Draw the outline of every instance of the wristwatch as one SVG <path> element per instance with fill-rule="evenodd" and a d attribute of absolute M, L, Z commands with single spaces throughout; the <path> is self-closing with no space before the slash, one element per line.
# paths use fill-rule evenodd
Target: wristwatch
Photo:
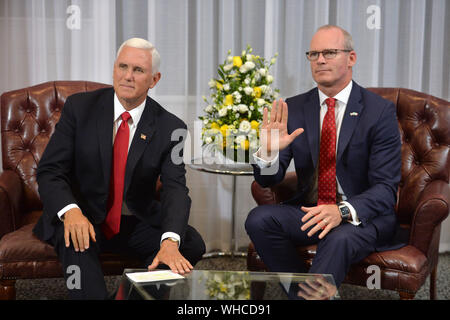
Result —
<path fill-rule="evenodd" d="M 340 203 L 339 205 L 338 203 L 338 208 L 340 212 L 342 220 L 347 221 L 351 219 L 351 215 L 350 210 L 344 203 Z"/>

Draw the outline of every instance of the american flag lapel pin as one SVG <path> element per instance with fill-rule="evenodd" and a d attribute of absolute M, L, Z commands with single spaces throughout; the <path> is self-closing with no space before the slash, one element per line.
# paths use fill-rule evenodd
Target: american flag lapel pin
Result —
<path fill-rule="evenodd" d="M 358 113 L 356 112 L 352 112 L 351 111 L 350 116 L 358 116 Z"/>

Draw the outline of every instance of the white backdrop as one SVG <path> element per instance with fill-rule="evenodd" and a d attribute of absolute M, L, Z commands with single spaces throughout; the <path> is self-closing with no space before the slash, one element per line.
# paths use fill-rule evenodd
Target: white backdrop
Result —
<path fill-rule="evenodd" d="M 250 43 L 255 53 L 270 59 L 277 51 L 279 56 L 273 71 L 275 86 L 280 88 L 281 97 L 287 97 L 315 87 L 304 52 L 308 50 L 310 39 L 316 28 L 324 24 L 337 24 L 348 30 L 353 36 L 358 59 L 354 72 L 354 79 L 363 86 L 404 87 L 428 93 L 449 100 L 450 93 L 450 2 L 443 0 L 397 0 L 393 1 L 369 0 L 323 0 L 319 1 L 297 0 L 126 0 L 72 0 L 0 0 L 0 92 L 24 87 L 52 80 L 85 80 L 112 83 L 112 67 L 117 49 L 123 40 L 136 36 L 146 38 L 156 45 L 162 57 L 162 79 L 150 95 L 185 121 L 193 133 L 194 123 L 205 106 L 200 96 L 209 94 L 207 82 L 215 75 L 218 64 L 223 62 L 229 48 L 237 55 Z M 188 169 L 187 177 L 191 197 L 193 201 L 190 222 L 204 237 L 208 250 L 219 249 L 228 251 L 230 242 L 231 200 L 231 177 L 202 173 Z M 247 213 L 256 205 L 250 194 L 251 177 L 238 177 L 237 220 L 239 246 L 246 246 L 248 242 L 243 226 Z M 450 251 L 450 222 L 448 218 L 443 225 L 441 240 L 441 251 Z"/>

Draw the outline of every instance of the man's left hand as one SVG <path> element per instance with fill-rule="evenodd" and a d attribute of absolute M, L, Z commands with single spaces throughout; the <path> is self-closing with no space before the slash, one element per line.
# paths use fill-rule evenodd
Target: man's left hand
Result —
<path fill-rule="evenodd" d="M 149 271 L 153 270 L 157 268 L 159 264 L 163 263 L 170 267 L 171 271 L 181 274 L 188 273 L 194 268 L 189 261 L 182 256 L 178 249 L 178 244 L 175 242 L 166 239 L 162 241 L 160 249 L 153 261 L 151 265 L 147 266 Z"/>
<path fill-rule="evenodd" d="M 302 219 L 303 225 L 300 230 L 304 231 L 315 224 L 315 226 L 306 234 L 310 237 L 316 233 L 317 231 L 322 230 L 318 237 L 320 239 L 324 238 L 326 234 L 341 223 L 342 219 L 337 205 L 333 204 L 328 205 L 321 205 L 314 207 L 300 207 L 306 213 Z"/>

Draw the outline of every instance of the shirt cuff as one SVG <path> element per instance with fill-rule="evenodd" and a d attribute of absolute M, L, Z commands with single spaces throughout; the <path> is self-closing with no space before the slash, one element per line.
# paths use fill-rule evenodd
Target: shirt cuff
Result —
<path fill-rule="evenodd" d="M 165 232 L 161 237 L 161 241 L 160 243 L 162 243 L 162 241 L 163 241 L 168 238 L 176 238 L 174 239 L 178 240 L 178 247 L 180 247 L 181 241 L 180 237 L 177 233 L 171 232 Z"/>
<path fill-rule="evenodd" d="M 57 213 L 58 218 L 62 221 L 63 221 L 63 215 L 68 211 L 71 209 L 76 208 L 80 208 L 75 204 L 70 204 L 66 206 Z"/>
<path fill-rule="evenodd" d="M 262 158 L 261 152 L 261 148 L 259 148 L 258 151 L 253 154 L 253 156 L 257 165 L 262 169 L 270 167 L 275 163 L 278 161 L 279 156 L 279 152 L 278 152 L 273 156 L 271 158 L 267 159 Z"/>
<path fill-rule="evenodd" d="M 349 208 L 352 219 L 348 221 L 350 223 L 356 226 L 357 226 L 362 223 L 361 222 L 358 217 L 356 211 L 352 205 L 349 202 L 345 201 L 340 202 L 344 204 Z"/>

